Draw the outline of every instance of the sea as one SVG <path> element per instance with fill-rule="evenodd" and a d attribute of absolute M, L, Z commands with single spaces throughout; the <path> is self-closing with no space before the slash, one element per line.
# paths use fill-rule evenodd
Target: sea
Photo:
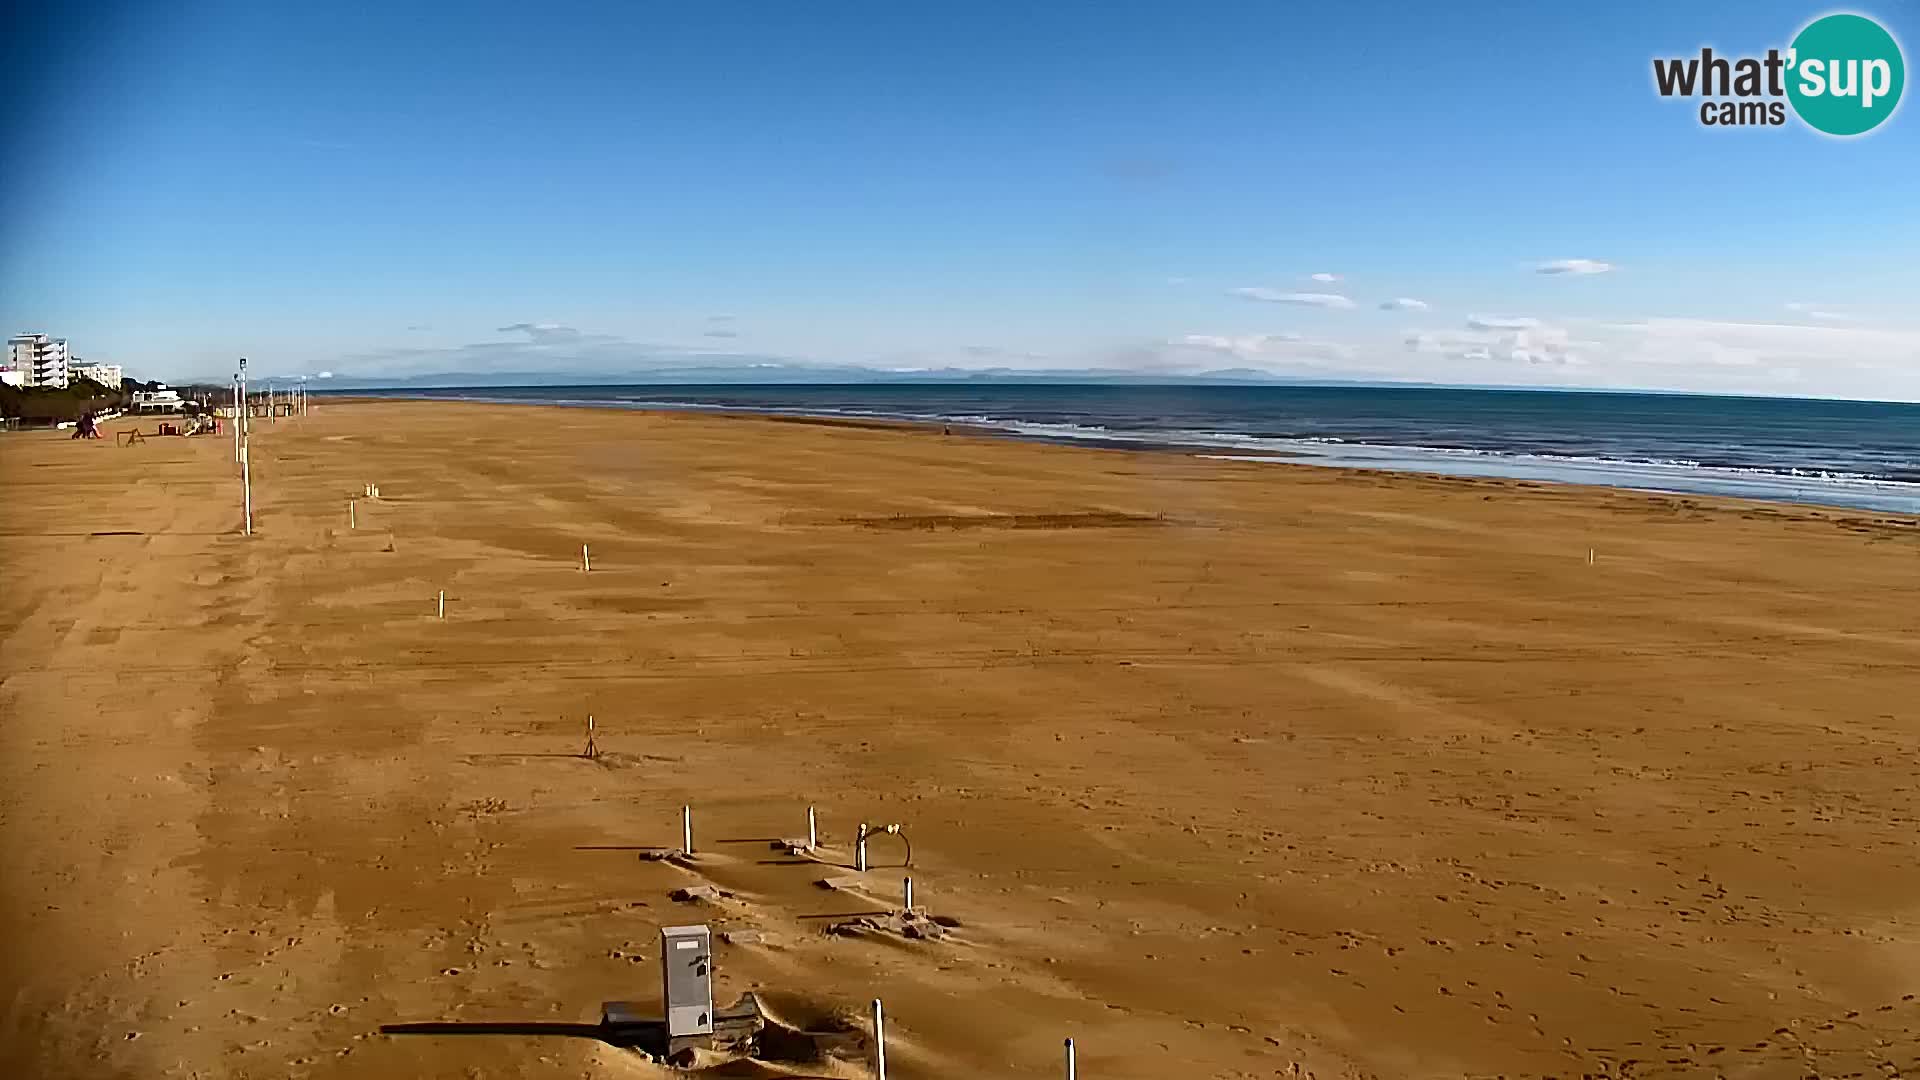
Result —
<path fill-rule="evenodd" d="M 1743 497 L 1920 515 L 1920 404 L 1660 394 L 1433 388 L 967 382 L 822 385 L 622 385 L 459 388 L 357 391 L 365 395 L 651 409 L 686 409 L 962 424 L 1021 438 L 1117 449 L 1176 448 L 1223 458 L 1611 486 L 1664 492 Z"/>

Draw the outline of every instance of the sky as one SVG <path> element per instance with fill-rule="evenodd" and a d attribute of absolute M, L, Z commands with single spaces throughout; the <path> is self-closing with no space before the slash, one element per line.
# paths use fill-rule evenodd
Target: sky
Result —
<path fill-rule="evenodd" d="M 13 160 L 0 183 L 0 324 L 68 337 L 76 354 L 151 379 L 227 378 L 241 355 L 263 376 L 383 377 L 525 371 L 642 380 L 649 370 L 821 364 L 889 371 L 953 368 L 1186 374 L 1231 368 L 1310 378 L 1920 399 L 1920 116 L 1910 103 L 1869 136 L 1835 140 L 1804 127 L 1703 128 L 1694 102 L 1659 98 L 1650 75 L 1654 56 L 1765 53 L 1829 7 L 1758 0 L 1720 4 L 865 3 L 96 3 L 78 0 L 8 14 L 11 57 L 0 86 L 0 135 Z M 1910 0 L 1854 9 L 1885 24 L 1914 56 L 1920 8 Z"/>

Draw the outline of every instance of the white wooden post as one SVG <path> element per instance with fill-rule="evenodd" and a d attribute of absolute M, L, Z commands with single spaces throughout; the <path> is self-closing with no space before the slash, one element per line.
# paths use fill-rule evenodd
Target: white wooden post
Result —
<path fill-rule="evenodd" d="M 814 849 L 817 845 L 817 832 L 815 807 L 809 806 L 807 811 L 808 831 L 808 851 Z"/>
<path fill-rule="evenodd" d="M 683 805 L 683 854 L 689 855 L 693 854 L 691 815 L 690 806 Z"/>
<path fill-rule="evenodd" d="M 583 543 L 582 548 L 582 558 L 583 572 L 590 572 L 591 567 L 589 549 L 588 545 Z"/>
<path fill-rule="evenodd" d="M 914 909 L 914 900 L 912 877 L 908 876 L 903 879 L 904 912 L 911 913 Z"/>
<path fill-rule="evenodd" d="M 438 614 L 440 619 L 444 620 L 445 602 L 445 591 L 440 589 L 438 597 Z"/>
<path fill-rule="evenodd" d="M 350 529 L 357 529 L 357 513 L 355 500 L 350 499 L 349 503 L 350 515 Z"/>
<path fill-rule="evenodd" d="M 856 859 L 856 871 L 864 873 L 867 869 L 867 833 L 868 827 L 865 823 L 861 823 L 858 830 L 855 855 Z"/>
<path fill-rule="evenodd" d="M 884 1021 L 882 1002 L 877 998 L 872 1001 L 874 1027 L 876 1072 L 877 1080 L 886 1080 L 886 1067 Z"/>
<path fill-rule="evenodd" d="M 1065 1043 L 1065 1072 L 1066 1080 L 1076 1080 L 1077 1074 L 1075 1046 L 1073 1038 L 1066 1038 Z"/>

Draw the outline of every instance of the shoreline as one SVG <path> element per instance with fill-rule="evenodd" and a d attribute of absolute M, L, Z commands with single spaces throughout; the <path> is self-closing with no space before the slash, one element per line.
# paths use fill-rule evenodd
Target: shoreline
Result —
<path fill-rule="evenodd" d="M 462 392 L 433 394 L 347 392 L 314 400 L 342 403 L 410 402 L 598 410 L 634 414 L 684 414 L 761 419 L 783 423 L 939 433 L 945 427 L 958 434 L 1061 447 L 1149 454 L 1168 454 L 1214 460 L 1304 466 L 1318 469 L 1411 476 L 1502 485 L 1509 483 L 1610 492 L 1622 495 L 1724 501 L 1736 507 L 1756 505 L 1807 512 L 1822 518 L 1820 511 L 1876 514 L 1875 524 L 1920 528 L 1920 485 L 1883 481 L 1861 482 L 1895 492 L 1895 505 L 1791 497 L 1758 485 L 1752 494 L 1682 486 L 1622 483 L 1601 471 L 1589 480 L 1564 474 L 1585 464 L 1575 459 L 1556 459 L 1549 472 L 1501 471 L 1497 464 L 1522 462 L 1529 456 L 1422 448 L 1437 454 L 1461 454 L 1463 462 L 1494 462 L 1495 468 L 1483 470 L 1440 468 L 1449 461 L 1406 458 L 1396 461 L 1323 460 L 1299 449 L 1237 449 L 1230 444 L 1179 441 L 1173 438 L 1071 437 L 1024 432 L 1010 426 L 934 418 L 847 414 L 822 411 L 789 411 L 773 408 L 653 402 L 628 404 L 589 400 L 529 400 L 510 397 L 469 396 Z M 1345 443 L 1351 451 L 1380 450 L 1392 456 L 1410 448 Z M 1605 463 L 1603 470 L 1647 469 L 1656 463 L 1619 461 Z"/>

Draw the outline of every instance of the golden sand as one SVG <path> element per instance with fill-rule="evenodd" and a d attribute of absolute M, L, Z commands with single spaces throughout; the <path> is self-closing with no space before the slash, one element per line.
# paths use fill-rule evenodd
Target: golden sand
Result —
<path fill-rule="evenodd" d="M 718 997 L 756 989 L 782 1015 L 864 1015 L 869 998 L 886 1000 L 892 1077 L 1056 1077 L 1070 1035 L 1086 1080 L 1295 1075 L 1892 1075 L 1920 1059 L 1920 526 L 1883 515 L 1506 482 L 1453 480 L 1035 445 L 971 435 L 697 415 L 428 403 L 339 404 L 256 428 L 256 536 L 240 538 L 230 441 L 168 438 L 129 448 L 38 434 L 0 437 L 0 1075 L 32 1077 L 650 1077 L 667 1072 L 589 1038 L 379 1035 L 400 1020 L 593 1022 L 604 999 L 658 1000 L 657 927 L 692 922 L 763 931 L 762 944 L 718 945 Z M 865 895 L 815 887 L 828 870 L 770 847 L 804 832 L 807 805 L 818 806 L 826 862 L 845 861 L 856 822 L 903 824 L 920 906 L 962 924 L 937 943 L 829 935 L 831 916 L 897 905 L 899 844 L 878 840 Z M 695 808 L 694 868 L 642 860 L 639 848 L 679 845 L 681 805 Z M 836 1062 L 714 1075 L 863 1075 Z M 681 905 L 668 892 L 701 883 L 733 895 Z M 601 756 L 581 757 L 591 713 Z"/>

